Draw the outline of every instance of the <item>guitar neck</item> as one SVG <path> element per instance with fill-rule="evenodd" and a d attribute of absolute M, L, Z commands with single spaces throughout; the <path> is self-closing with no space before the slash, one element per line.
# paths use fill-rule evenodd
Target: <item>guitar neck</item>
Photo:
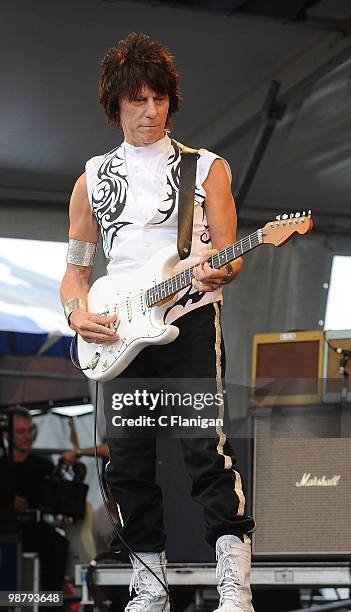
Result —
<path fill-rule="evenodd" d="M 161 282 L 146 291 L 146 298 L 148 307 L 151 307 L 163 300 L 192 284 L 193 275 L 193 271 L 196 266 L 192 266 L 187 269 Z M 215 254 L 207 260 L 211 267 L 217 269 L 231 262 L 260 245 L 263 241 L 263 230 L 260 229 Z"/>

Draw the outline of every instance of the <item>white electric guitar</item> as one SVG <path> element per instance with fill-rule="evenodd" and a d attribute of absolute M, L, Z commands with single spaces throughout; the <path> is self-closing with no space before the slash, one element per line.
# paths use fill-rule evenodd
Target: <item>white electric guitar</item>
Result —
<path fill-rule="evenodd" d="M 134 273 L 127 275 L 110 275 L 102 277 L 95 282 L 90 289 L 88 297 L 88 311 L 106 316 L 116 314 L 118 318 L 117 326 L 118 340 L 101 344 L 89 343 L 78 336 L 78 356 L 81 367 L 88 378 L 98 381 L 108 381 L 119 375 L 146 346 L 171 343 L 179 334 L 178 327 L 164 324 L 164 315 L 178 292 L 192 284 L 194 265 L 172 276 L 173 268 L 180 259 L 172 246 L 164 249 L 148 260 L 144 266 Z M 208 261 L 212 268 L 218 268 L 232 261 L 262 244 L 284 245 L 295 233 L 305 234 L 311 231 L 313 225 L 310 210 L 308 214 L 302 213 L 279 215 L 275 220 L 268 223 L 263 228 L 227 247 L 209 258 Z"/>

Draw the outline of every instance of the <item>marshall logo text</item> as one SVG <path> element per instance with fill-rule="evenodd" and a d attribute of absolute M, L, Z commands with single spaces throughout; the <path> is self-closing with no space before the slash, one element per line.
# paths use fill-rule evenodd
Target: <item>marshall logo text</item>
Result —
<path fill-rule="evenodd" d="M 324 474 L 320 479 L 316 476 L 312 477 L 310 473 L 304 473 L 300 481 L 296 481 L 296 487 L 303 487 L 316 486 L 321 487 L 334 486 L 338 486 L 340 482 L 341 475 L 335 475 L 331 478 L 327 478 Z"/>

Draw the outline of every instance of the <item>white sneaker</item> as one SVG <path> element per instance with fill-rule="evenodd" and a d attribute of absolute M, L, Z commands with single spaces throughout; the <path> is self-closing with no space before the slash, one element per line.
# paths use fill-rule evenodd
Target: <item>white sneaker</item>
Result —
<path fill-rule="evenodd" d="M 169 598 L 166 591 L 157 579 L 145 567 L 137 558 L 131 556 L 131 560 L 133 567 L 133 571 L 129 588 L 130 596 L 134 588 L 136 595 L 127 605 L 124 612 L 170 612 L 170 607 Z M 160 553 L 137 553 L 140 558 L 145 562 L 168 588 L 166 572 L 166 565 L 165 552 Z"/>
<path fill-rule="evenodd" d="M 217 540 L 216 547 L 216 554 L 217 564 L 216 575 L 218 582 L 218 591 L 220 596 L 219 607 L 213 612 L 255 612 L 251 602 L 250 574 L 251 564 L 251 545 L 243 543 L 238 537 L 231 535 L 224 535 Z"/>

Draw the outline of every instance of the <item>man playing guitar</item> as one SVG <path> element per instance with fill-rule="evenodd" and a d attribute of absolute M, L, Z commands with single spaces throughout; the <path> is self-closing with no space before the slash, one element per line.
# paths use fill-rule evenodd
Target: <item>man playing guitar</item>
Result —
<path fill-rule="evenodd" d="M 132 273 L 165 247 L 177 244 L 179 176 L 182 145 L 168 136 L 170 118 L 179 109 L 180 93 L 172 56 L 164 46 L 143 34 L 131 34 L 107 52 L 102 62 L 99 95 L 108 121 L 123 131 L 125 141 L 111 152 L 91 158 L 74 186 L 70 206 L 70 223 L 67 268 L 62 284 L 61 296 L 69 324 L 85 342 L 104 345 L 118 341 L 118 313 L 96 314 L 88 311 L 88 293 L 96 246 L 101 232 L 109 275 Z M 209 151 L 200 148 L 196 171 L 192 248 L 186 264 L 195 264 L 192 285 L 180 291 L 165 312 L 165 323 L 175 322 L 180 335 L 168 345 L 145 347 L 118 377 L 103 384 L 106 422 L 112 421 L 111 397 L 123 388 L 123 381 L 134 379 L 212 379 L 214 390 L 221 391 L 221 381 L 224 376 L 224 349 L 221 332 L 220 311 L 223 284 L 230 282 L 239 273 L 242 263 L 241 257 L 224 267 L 212 268 L 206 261 L 210 255 L 234 243 L 236 235 L 236 213 L 230 185 L 230 172 L 227 162 Z M 204 508 L 206 539 L 216 549 L 218 586 L 220 601 L 216 612 L 252 612 L 250 581 L 250 533 L 255 528 L 254 520 L 245 512 L 245 500 L 240 473 L 235 468 L 234 454 L 221 427 L 216 427 L 210 437 L 181 438 L 184 458 L 193 483 L 192 495 Z M 161 491 L 155 481 L 155 436 L 130 436 L 108 437 L 110 462 L 106 474 L 110 491 L 119 506 L 123 527 L 122 536 L 139 558 L 131 557 L 136 595 L 125 608 L 129 612 L 168 612 L 170 608 L 167 592 L 156 577 L 166 583 L 165 537 L 163 522 Z M 135 406 L 123 406 L 123 417 L 135 416 Z M 139 559 L 152 568 L 154 574 L 150 573 Z"/>

